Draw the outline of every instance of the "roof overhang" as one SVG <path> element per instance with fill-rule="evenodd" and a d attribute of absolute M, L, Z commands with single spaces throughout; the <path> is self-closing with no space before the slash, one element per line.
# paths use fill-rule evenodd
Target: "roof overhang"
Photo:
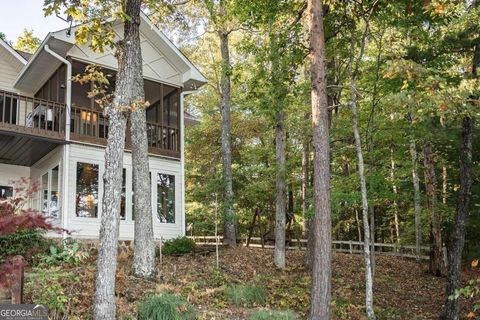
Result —
<path fill-rule="evenodd" d="M 7 58 L 6 61 L 12 65 L 17 71 L 23 68 L 23 67 L 27 62 L 28 61 L 24 58 L 7 43 L 4 40 L 0 39 L 0 55 Z"/>
<path fill-rule="evenodd" d="M 61 56 L 66 57 L 70 49 L 75 45 L 75 36 L 67 36 L 65 30 L 49 33 L 27 64 L 26 60 L 22 58 L 26 64 L 20 73 L 14 85 L 18 89 L 32 94 L 36 92 L 58 67 L 61 63 L 50 54 L 44 50 L 44 46 L 48 44 L 51 49 Z M 141 14 L 142 22 L 140 26 L 141 33 L 153 40 L 158 49 L 166 55 L 181 73 L 181 80 L 184 90 L 196 90 L 207 82 L 206 78 L 202 74 L 188 59 L 152 22 L 146 14 L 142 12 Z M 72 34 L 76 31 L 74 30 L 79 26 L 73 27 Z M 22 57 L 12 49 L 20 58 Z"/>
<path fill-rule="evenodd" d="M 46 82 L 53 73 L 61 65 L 60 61 L 44 50 L 45 45 L 47 45 L 54 51 L 63 57 L 65 57 L 74 44 L 58 39 L 50 32 L 41 44 L 35 53 L 21 71 L 15 82 L 14 87 L 22 91 L 33 94 Z"/>

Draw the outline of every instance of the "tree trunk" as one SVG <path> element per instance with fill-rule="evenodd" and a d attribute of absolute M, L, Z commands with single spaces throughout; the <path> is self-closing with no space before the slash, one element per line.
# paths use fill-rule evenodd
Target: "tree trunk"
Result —
<path fill-rule="evenodd" d="M 412 176 L 414 192 L 414 197 L 415 219 L 415 237 L 417 262 L 421 253 L 421 249 L 420 249 L 422 238 L 421 212 L 422 210 L 421 205 L 421 201 L 420 186 L 418 172 L 418 159 L 415 140 L 411 138 L 410 145 L 410 150 L 412 165 Z"/>
<path fill-rule="evenodd" d="M 309 143 L 310 145 L 309 139 L 305 139 L 303 144 L 302 163 L 302 178 L 301 183 L 302 183 L 301 187 L 302 205 L 302 213 L 303 221 L 302 230 L 304 235 L 307 235 L 308 221 L 309 217 L 307 217 L 308 204 L 307 199 L 308 188 L 309 172 L 308 170 L 310 157 L 310 148 Z M 310 116 L 309 113 L 305 113 L 304 116 L 305 119 L 309 119 Z"/>
<path fill-rule="evenodd" d="M 221 135 L 223 166 L 224 200 L 224 243 L 231 246 L 236 246 L 236 217 L 233 206 L 232 166 L 231 135 L 231 122 L 230 91 L 231 87 L 230 76 L 231 68 L 230 64 L 229 43 L 229 34 L 220 30 L 218 34 L 220 39 L 220 45 L 222 61 L 222 68 L 220 84 L 221 88 L 221 114 L 222 118 Z M 226 9 L 222 0 L 220 3 L 220 15 L 226 15 Z"/>
<path fill-rule="evenodd" d="M 455 290 L 460 288 L 461 282 L 461 261 L 462 253 L 465 241 L 465 228 L 470 209 L 472 178 L 472 145 L 474 126 L 474 120 L 468 116 L 464 116 L 462 123 L 462 141 L 460 159 L 460 188 L 456 211 L 455 224 L 455 228 L 450 243 L 449 258 L 446 293 L 447 299 L 445 305 L 444 320 L 459 320 L 459 303 L 458 299 L 448 300 L 449 295 L 454 294 Z M 475 78 L 479 77 L 477 73 L 480 66 L 480 45 L 476 44 L 474 52 L 472 67 L 472 76 Z M 474 3 L 476 9 L 480 5 L 480 1 L 478 0 Z"/>
<path fill-rule="evenodd" d="M 355 38 L 353 32 L 351 38 L 349 72 L 351 77 L 350 86 L 352 117 L 352 123 L 358 166 L 358 171 L 360 182 L 362 212 L 362 216 L 364 231 L 364 251 L 365 269 L 366 301 L 366 311 L 368 319 L 375 319 L 375 316 L 373 306 L 373 280 L 371 248 L 369 213 L 367 191 L 365 172 L 361 139 L 358 126 L 356 76 L 358 68 L 358 61 L 362 60 L 366 40 L 366 36 L 368 33 L 368 25 L 364 32 L 360 52 L 357 62 L 354 68 L 355 42 Z"/>
<path fill-rule="evenodd" d="M 445 204 L 447 203 L 447 169 L 445 165 L 443 165 L 442 168 L 442 203 Z"/>
<path fill-rule="evenodd" d="M 276 152 L 276 208 L 275 231 L 275 241 L 274 262 L 277 267 L 281 269 L 285 269 L 285 226 L 286 222 L 285 183 L 285 143 L 284 120 L 284 110 L 279 110 L 276 114 L 275 142 Z"/>
<path fill-rule="evenodd" d="M 395 168 L 394 149 L 393 144 L 390 149 L 391 156 L 390 158 L 391 162 L 390 171 L 390 176 L 392 183 L 392 191 L 394 195 L 395 198 L 393 202 L 394 216 L 394 223 L 396 240 L 395 240 L 398 245 L 400 242 L 400 226 L 398 208 L 398 204 L 396 198 L 398 194 L 398 191 L 396 183 Z"/>
<path fill-rule="evenodd" d="M 358 241 L 361 242 L 362 242 L 362 237 L 361 224 L 359 216 L 359 212 L 357 207 L 354 208 L 354 209 L 356 221 L 358 237 Z"/>
<path fill-rule="evenodd" d="M 434 157 L 432 149 L 432 145 L 430 142 L 426 142 L 424 146 L 424 156 L 425 184 L 427 199 L 427 205 L 431 218 L 431 237 L 432 247 L 430 263 L 430 272 L 438 277 L 444 274 L 444 263 L 442 247 L 441 226 L 440 217 L 437 208 L 437 183 L 434 166 Z"/>
<path fill-rule="evenodd" d="M 118 63 L 118 70 L 113 104 L 105 109 L 105 113 L 109 120 L 109 131 L 105 155 L 104 191 L 103 193 L 101 221 L 94 302 L 93 308 L 94 318 L 98 320 L 103 319 L 112 320 L 116 318 L 115 291 L 115 280 L 117 260 L 121 194 L 123 166 L 123 158 L 126 129 L 126 123 L 125 110 L 132 104 L 132 95 L 139 73 L 141 79 L 141 65 L 134 63 L 137 59 L 141 60 L 139 35 L 140 13 L 141 0 L 128 0 L 125 4 L 124 11 L 133 19 L 124 21 L 124 39 L 118 43 L 117 49 Z"/>
<path fill-rule="evenodd" d="M 135 214 L 134 241 L 133 274 L 138 277 L 147 278 L 152 278 L 155 274 L 156 270 L 155 265 L 155 246 L 153 228 L 153 219 L 151 199 L 151 183 L 156 181 L 156 177 L 150 177 L 149 161 L 148 156 L 148 143 L 146 121 L 146 112 L 145 107 L 138 107 L 131 111 L 130 123 L 130 127 L 132 146 L 132 161 L 133 191 L 134 189 L 133 199 Z M 132 90 L 132 102 L 142 103 L 145 98 L 144 92 L 143 69 L 140 41 L 140 35 L 138 31 L 132 39 L 135 49 L 135 55 L 130 63 L 137 71 Z"/>
<path fill-rule="evenodd" d="M 309 14 L 310 50 L 312 91 L 311 93 L 312 105 L 313 142 L 314 154 L 314 166 L 313 173 L 314 185 L 313 200 L 315 215 L 310 232 L 313 232 L 313 259 L 311 301 L 309 319 L 314 320 L 330 319 L 331 283 L 331 267 L 332 249 L 330 175 L 330 153 L 329 120 L 325 60 L 325 39 L 323 23 L 323 5 L 321 0 L 308 0 Z"/>
<path fill-rule="evenodd" d="M 370 255 L 372 271 L 372 278 L 376 277 L 375 276 L 376 268 L 375 246 L 375 207 L 376 206 L 373 205 L 369 206 L 370 216 L 370 232 L 371 238 Z"/>
<path fill-rule="evenodd" d="M 465 239 L 465 233 L 466 221 L 468 217 L 471 197 L 472 175 L 472 145 L 474 126 L 474 122 L 472 118 L 468 117 L 464 117 L 462 122 L 462 141 L 460 159 L 460 187 L 455 219 L 455 225 L 451 239 L 449 251 L 449 268 L 447 276 L 446 299 L 444 314 L 444 319 L 449 320 L 459 320 L 459 299 L 449 299 L 449 297 L 454 294 L 456 290 L 460 288 L 461 280 L 461 260 Z"/>
<path fill-rule="evenodd" d="M 249 227 L 249 231 L 246 243 L 246 247 L 249 247 L 251 239 L 253 235 L 254 230 L 257 216 L 259 211 L 259 209 L 257 208 L 254 213 L 250 228 Z"/>

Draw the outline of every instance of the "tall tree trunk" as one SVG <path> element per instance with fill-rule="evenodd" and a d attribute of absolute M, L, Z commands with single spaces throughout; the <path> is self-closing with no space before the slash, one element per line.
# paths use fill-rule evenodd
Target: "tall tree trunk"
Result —
<path fill-rule="evenodd" d="M 130 118 L 130 127 L 132 146 L 132 164 L 133 188 L 134 192 L 133 199 L 135 213 L 134 240 L 133 274 L 138 277 L 147 278 L 152 278 L 155 274 L 156 270 L 155 263 L 155 247 L 153 227 L 153 219 L 151 199 L 151 183 L 156 181 L 156 178 L 151 178 L 150 173 L 148 153 L 148 143 L 146 121 L 146 112 L 145 107 L 141 106 L 132 110 Z M 144 91 L 143 68 L 140 41 L 140 35 L 138 30 L 132 39 L 135 55 L 131 62 L 131 66 L 137 70 L 132 89 L 132 99 L 133 103 L 142 104 L 145 98 Z M 135 12 L 133 19 L 140 21 L 140 13 Z"/>
<path fill-rule="evenodd" d="M 466 115 L 462 121 L 462 141 L 460 159 L 460 188 L 456 211 L 455 224 L 449 250 L 449 258 L 446 293 L 447 299 L 445 305 L 444 320 L 459 320 L 459 303 L 458 299 L 451 300 L 447 298 L 454 293 L 456 289 L 459 289 L 461 282 L 461 258 L 465 241 L 465 228 L 470 209 L 472 178 L 472 145 L 474 126 L 474 119 Z M 480 44 L 475 45 L 472 67 L 472 76 L 477 79 L 480 66 Z M 474 4 L 476 9 L 480 5 L 480 1 L 476 0 Z M 474 98 L 478 101 L 478 95 Z"/>
<path fill-rule="evenodd" d="M 277 267 L 281 269 L 285 269 L 285 227 L 286 221 L 285 184 L 285 142 L 284 119 L 285 115 L 283 110 L 278 110 L 276 114 L 275 141 L 276 147 L 276 202 L 275 237 L 275 241 L 274 262 Z"/>
<path fill-rule="evenodd" d="M 434 165 L 434 157 L 431 143 L 427 141 L 424 145 L 424 156 L 425 184 L 427 199 L 427 205 L 431 218 L 431 237 L 432 247 L 430 263 L 430 272 L 437 276 L 441 276 L 445 272 L 442 246 L 441 227 L 440 216 L 437 209 L 437 182 Z"/>
<path fill-rule="evenodd" d="M 421 201 L 420 186 L 418 172 L 418 157 L 416 147 L 416 143 L 413 137 L 410 141 L 410 150 L 412 166 L 412 175 L 414 194 L 415 223 L 415 234 L 416 254 L 418 261 L 421 254 L 421 249 L 420 249 L 422 238 L 421 212 L 422 210 L 421 205 Z"/>
<path fill-rule="evenodd" d="M 105 153 L 105 161 L 104 186 L 99 244 L 95 290 L 93 310 L 95 320 L 106 319 L 111 320 L 116 318 L 115 291 L 115 280 L 117 261 L 121 194 L 124 150 L 126 129 L 126 121 L 125 110 L 131 105 L 134 88 L 139 74 L 141 79 L 141 64 L 139 70 L 135 61 L 141 58 L 139 36 L 140 12 L 141 0 L 128 0 L 125 4 L 124 11 L 133 19 L 124 21 L 124 39 L 117 44 L 118 70 L 113 104 L 106 108 L 105 113 L 109 120 L 109 131 Z"/>
<path fill-rule="evenodd" d="M 305 139 L 303 144 L 302 161 L 302 178 L 301 183 L 302 183 L 301 187 L 302 207 L 302 213 L 303 221 L 302 230 L 305 235 L 307 233 L 308 221 L 307 213 L 308 207 L 307 197 L 308 189 L 309 171 L 308 171 L 310 156 L 310 146 L 309 139 Z M 305 113 L 304 118 L 307 119 L 310 117 L 308 113 Z"/>
<path fill-rule="evenodd" d="M 361 223 L 359 216 L 359 212 L 357 207 L 355 206 L 354 210 L 355 214 L 356 224 L 357 225 L 358 239 L 359 242 L 362 242 L 362 238 Z"/>
<path fill-rule="evenodd" d="M 349 71 L 351 79 L 350 80 L 350 87 L 352 118 L 352 123 L 358 166 L 358 171 L 360 182 L 361 199 L 362 209 L 362 218 L 364 230 L 364 249 L 365 271 L 365 288 L 366 292 L 365 297 L 367 318 L 371 319 L 375 319 L 375 316 L 373 306 L 373 277 L 372 264 L 371 241 L 371 236 L 369 218 L 369 211 L 364 163 L 361 138 L 358 127 L 357 94 L 356 79 L 358 71 L 358 62 L 362 59 L 366 43 L 366 39 L 369 30 L 367 24 L 364 30 L 359 55 L 354 66 L 355 44 L 355 37 L 354 30 L 352 31 L 350 47 L 350 52 Z"/>
<path fill-rule="evenodd" d="M 376 206 L 373 205 L 369 206 L 370 218 L 370 233 L 371 237 L 370 241 L 371 243 L 370 250 L 370 255 L 372 274 L 372 278 L 376 277 L 375 276 L 376 267 L 375 246 L 375 207 Z"/>
<path fill-rule="evenodd" d="M 442 203 L 445 204 L 447 203 L 447 170 L 446 165 L 443 165 L 442 168 Z"/>
<path fill-rule="evenodd" d="M 446 299 L 444 315 L 444 319 L 449 320 L 459 320 L 459 300 L 447 298 L 454 294 L 456 290 L 460 288 L 461 280 L 461 260 L 465 239 L 465 233 L 466 221 L 469 214 L 469 210 L 471 197 L 472 175 L 472 145 L 474 126 L 474 120 L 468 116 L 463 118 L 462 125 L 462 141 L 460 159 L 460 187 L 455 219 L 455 226 L 451 238 L 450 247 L 448 251 L 449 255 L 449 268 L 447 276 Z"/>
<path fill-rule="evenodd" d="M 313 200 L 315 215 L 313 222 L 313 226 L 310 230 L 313 234 L 313 246 L 314 252 L 313 257 L 311 303 L 309 319 L 314 320 L 330 319 L 331 283 L 331 252 L 332 242 L 331 219 L 330 172 L 329 118 L 327 94 L 325 59 L 325 39 L 323 21 L 323 5 L 321 0 L 308 0 L 309 14 L 310 51 L 312 91 L 311 93 L 312 105 L 313 142 L 314 154 L 314 168 L 313 173 L 314 185 Z"/>
<path fill-rule="evenodd" d="M 392 190 L 394 197 L 397 197 L 398 193 L 398 191 L 396 183 L 395 168 L 394 149 L 393 144 L 390 149 L 390 176 L 392 183 Z M 398 208 L 398 204 L 396 198 L 395 198 L 393 202 L 394 216 L 394 223 L 396 240 L 395 240 L 398 245 L 400 242 L 400 226 Z"/>
<path fill-rule="evenodd" d="M 233 193 L 232 170 L 231 132 L 231 120 L 230 91 L 231 87 L 230 76 L 231 68 L 230 64 L 229 41 L 229 33 L 223 31 L 219 31 L 220 45 L 222 61 L 222 68 L 220 84 L 221 88 L 221 111 L 222 121 L 221 136 L 222 150 L 223 166 L 224 200 L 224 241 L 227 245 L 236 246 L 236 217 L 233 206 Z M 226 9 L 223 1 L 220 1 L 220 15 L 226 16 Z"/>

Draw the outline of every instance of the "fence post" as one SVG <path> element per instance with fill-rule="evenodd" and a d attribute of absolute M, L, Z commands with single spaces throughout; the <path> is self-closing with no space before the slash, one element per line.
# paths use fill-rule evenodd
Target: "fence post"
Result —
<path fill-rule="evenodd" d="M 24 271 L 24 260 L 22 256 L 15 256 L 12 261 L 13 265 L 13 269 L 12 276 L 13 282 L 11 288 L 11 300 L 12 304 L 22 304 L 23 300 L 23 293 Z"/>
<path fill-rule="evenodd" d="M 353 249 L 352 240 L 350 240 L 349 243 L 349 249 L 351 255 L 353 253 Z"/>

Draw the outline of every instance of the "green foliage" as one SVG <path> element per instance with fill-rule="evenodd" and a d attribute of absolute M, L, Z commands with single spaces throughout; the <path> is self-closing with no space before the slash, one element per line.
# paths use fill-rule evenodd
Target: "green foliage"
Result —
<path fill-rule="evenodd" d="M 262 310 L 258 310 L 260 311 L 254 311 L 251 315 L 249 319 L 252 320 L 295 320 L 299 319 L 299 316 L 294 312 L 289 310 L 283 311 L 278 311 L 274 310 L 270 311 Z"/>
<path fill-rule="evenodd" d="M 26 230 L 22 230 L 0 237 L 0 261 L 2 261 L 4 257 L 20 255 L 30 260 L 33 254 L 46 251 L 50 242 L 44 238 L 44 231 L 27 229 Z"/>
<path fill-rule="evenodd" d="M 226 297 L 233 303 L 237 306 L 251 307 L 256 306 L 261 306 L 265 304 L 268 293 L 267 289 L 263 285 L 259 284 L 249 283 L 251 284 L 245 284 L 233 285 L 228 288 L 225 292 Z"/>
<path fill-rule="evenodd" d="M 67 264 L 78 265 L 85 261 L 89 257 L 89 253 L 87 251 L 83 250 L 82 246 L 79 242 L 70 240 L 65 240 L 63 246 L 50 246 L 48 254 L 42 255 L 40 257 L 40 262 L 47 265 L 52 266 L 58 266 L 67 263 Z"/>
<path fill-rule="evenodd" d="M 33 272 L 29 273 L 26 280 L 31 285 L 25 285 L 31 296 L 33 302 L 47 305 L 50 317 L 60 319 L 67 316 L 70 310 L 69 305 L 73 302 L 78 300 L 80 292 L 72 292 L 66 289 L 65 284 L 75 287 L 80 281 L 79 276 L 70 270 L 64 271 L 61 267 L 57 267 L 48 269 L 38 267 L 33 269 Z"/>
<path fill-rule="evenodd" d="M 194 308 L 185 300 L 175 295 L 166 293 L 149 296 L 138 305 L 138 320 L 188 320 L 197 318 Z"/>
<path fill-rule="evenodd" d="M 167 255 L 172 254 L 184 254 L 193 252 L 195 248 L 195 244 L 194 240 L 187 238 L 189 237 L 183 236 L 185 237 L 178 237 L 174 239 L 168 240 L 163 244 L 162 249 L 162 253 Z"/>

